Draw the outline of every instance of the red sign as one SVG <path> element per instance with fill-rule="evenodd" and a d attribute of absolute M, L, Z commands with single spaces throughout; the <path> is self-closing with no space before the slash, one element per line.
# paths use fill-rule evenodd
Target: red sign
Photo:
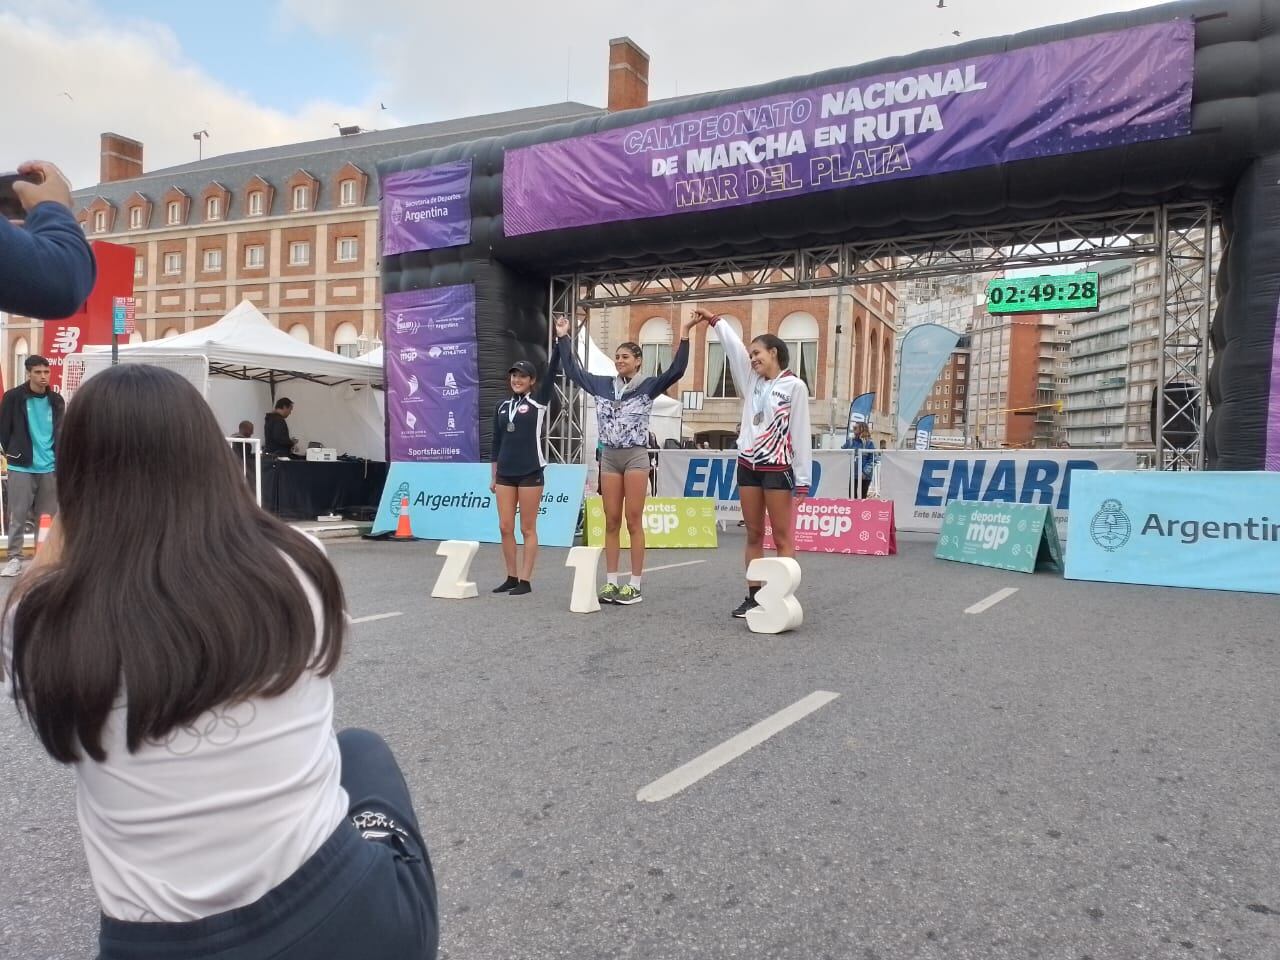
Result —
<path fill-rule="evenodd" d="M 114 301 L 116 297 L 133 297 L 133 272 L 135 252 L 133 248 L 94 240 L 92 245 L 97 265 L 97 280 L 84 305 L 73 316 L 60 320 L 44 321 L 43 354 L 49 361 L 51 369 L 50 385 L 59 391 L 62 387 L 65 356 L 78 352 L 86 345 L 107 345 L 111 343 Z"/>
<path fill-rule="evenodd" d="M 793 512 L 793 537 L 796 551 L 881 556 L 893 555 L 897 553 L 893 501 L 874 500 L 808 499 L 796 506 Z M 775 549 L 771 528 L 766 515 L 765 549 Z"/>

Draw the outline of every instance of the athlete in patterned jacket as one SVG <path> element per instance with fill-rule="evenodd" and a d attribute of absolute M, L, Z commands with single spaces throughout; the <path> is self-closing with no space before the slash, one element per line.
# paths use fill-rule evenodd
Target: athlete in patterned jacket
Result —
<path fill-rule="evenodd" d="M 793 557 L 792 518 L 793 498 L 807 498 L 810 483 L 812 456 L 808 389 L 803 381 L 788 369 L 789 353 L 786 344 L 772 333 L 753 338 L 749 350 L 730 323 L 718 323 L 719 318 L 701 307 L 695 311 L 695 318 L 710 323 L 720 340 L 731 375 L 739 394 L 745 398 L 738 440 L 737 480 L 743 518 L 747 529 L 746 564 L 763 555 L 764 523 L 767 512 L 779 556 Z M 748 595 L 732 616 L 742 618 L 756 605 L 755 595 L 760 584 L 748 583 Z"/>
<path fill-rule="evenodd" d="M 682 327 L 680 344 L 667 369 L 656 376 L 641 377 L 642 351 L 637 343 L 621 343 L 615 353 L 615 378 L 587 373 L 574 355 L 569 336 L 570 323 L 564 317 L 556 321 L 557 352 L 566 375 L 595 398 L 600 444 L 600 488 L 606 520 L 605 547 L 607 583 L 600 589 L 600 602 L 627 605 L 642 602 L 641 584 L 645 553 L 643 515 L 648 489 L 650 466 L 648 443 L 650 418 L 655 399 L 680 380 L 687 368 L 689 353 L 688 331 L 700 321 L 692 316 Z M 631 582 L 619 587 L 620 531 L 624 513 L 630 538 Z"/>

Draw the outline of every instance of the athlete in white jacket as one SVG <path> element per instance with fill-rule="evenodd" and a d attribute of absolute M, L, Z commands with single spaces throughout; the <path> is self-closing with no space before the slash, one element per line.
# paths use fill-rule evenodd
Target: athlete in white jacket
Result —
<path fill-rule="evenodd" d="M 714 327 L 721 342 L 733 381 L 744 402 L 738 441 L 737 479 L 743 519 L 747 530 L 746 564 L 763 555 L 765 516 L 767 511 L 779 557 L 793 557 L 792 516 L 793 498 L 805 499 L 809 492 L 812 458 L 808 391 L 804 381 L 789 370 L 789 350 L 784 342 L 770 333 L 752 339 L 749 350 L 729 323 L 718 324 L 719 317 L 699 307 L 694 314 Z M 760 585 L 748 582 L 748 596 L 732 615 L 742 619 L 756 604 L 755 595 Z"/>

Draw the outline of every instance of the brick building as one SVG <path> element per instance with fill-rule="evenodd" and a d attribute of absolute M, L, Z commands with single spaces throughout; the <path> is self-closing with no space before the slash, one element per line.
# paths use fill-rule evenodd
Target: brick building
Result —
<path fill-rule="evenodd" d="M 942 372 L 938 376 L 928 397 L 916 415 L 917 418 L 929 415 L 935 415 L 935 436 L 951 436 L 962 439 L 966 436 L 968 390 L 970 366 L 970 336 L 966 334 L 961 337 Z"/>
<path fill-rule="evenodd" d="M 214 157 L 155 171 L 145 170 L 143 143 L 115 133 L 101 134 L 99 184 L 74 192 L 77 216 L 88 237 L 134 248 L 138 327 L 131 342 L 171 337 L 213 323 L 243 299 L 251 300 L 272 322 L 300 340 L 350 356 L 367 350 L 381 334 L 381 302 L 378 236 L 377 162 L 420 151 L 575 120 L 607 112 L 584 103 L 566 102 L 475 117 L 353 134 Z M 647 105 L 648 56 L 626 37 L 609 41 L 609 111 Z M 0 352 L 7 377 L 22 380 L 21 364 L 29 354 L 42 352 L 43 323 L 0 315 Z"/>
<path fill-rule="evenodd" d="M 805 381 L 811 395 L 811 422 L 814 435 L 831 447 L 843 442 L 850 400 L 865 391 L 876 391 L 875 424 L 877 435 L 888 436 L 889 408 L 893 385 L 895 331 L 898 301 L 894 285 L 873 284 L 845 289 L 759 295 L 736 300 L 708 301 L 704 305 L 725 317 L 746 340 L 770 332 L 788 343 L 792 370 Z M 717 337 L 702 326 L 696 329 L 687 374 L 670 394 L 679 399 L 684 392 L 703 393 L 702 409 L 685 411 L 683 425 L 686 438 L 720 449 L 736 439 L 742 403 L 730 378 Z M 648 375 L 665 368 L 671 357 L 672 332 L 692 308 L 689 304 L 667 306 L 647 304 L 593 311 L 591 334 L 610 355 L 618 343 L 631 340 L 641 346 Z"/>

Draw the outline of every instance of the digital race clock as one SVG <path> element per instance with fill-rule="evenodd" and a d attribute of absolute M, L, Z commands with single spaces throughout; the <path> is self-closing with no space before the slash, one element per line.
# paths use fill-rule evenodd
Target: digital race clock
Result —
<path fill-rule="evenodd" d="M 991 280 L 988 285 L 986 306 L 990 314 L 1047 313 L 1079 311 L 1093 311 L 1098 309 L 1098 274 L 1085 272 L 1059 276 L 1019 277 Z"/>

